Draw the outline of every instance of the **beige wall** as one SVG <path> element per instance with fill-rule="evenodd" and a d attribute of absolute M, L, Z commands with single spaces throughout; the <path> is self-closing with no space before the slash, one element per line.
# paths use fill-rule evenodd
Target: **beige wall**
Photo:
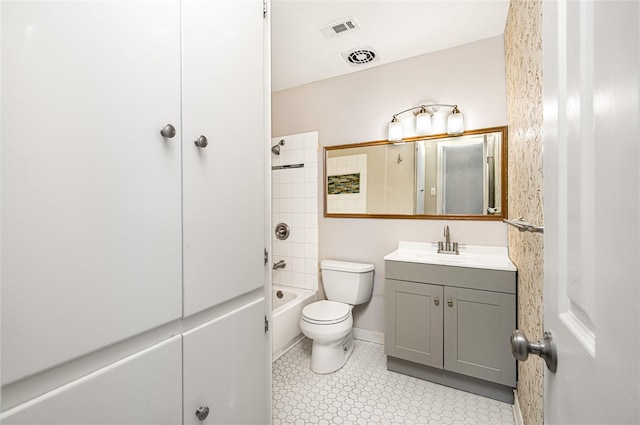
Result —
<path fill-rule="evenodd" d="M 509 204 L 510 216 L 515 217 L 523 216 L 525 220 L 536 224 L 544 222 L 543 209 L 542 141 L 542 5 L 540 0 L 512 0 L 505 33 L 505 49 L 507 76 L 507 90 L 509 121 Z M 543 337 L 543 238 L 541 234 L 534 234 L 510 229 L 508 239 L 510 256 L 518 268 L 518 327 L 534 340 Z M 529 361 L 519 363 L 518 394 L 525 425 L 543 424 L 543 362 Z"/>
<path fill-rule="evenodd" d="M 422 102 L 457 103 L 464 116 L 467 130 L 507 125 L 505 69 L 503 37 L 499 36 L 390 64 L 274 93 L 272 97 L 272 131 L 274 136 L 319 131 L 319 145 L 326 146 L 386 139 L 388 124 L 393 114 Z M 442 239 L 443 225 L 449 224 L 453 241 L 469 244 L 507 245 L 507 230 L 502 222 L 325 218 L 321 215 L 319 221 L 319 258 L 367 262 L 375 265 L 374 293 L 371 303 L 354 308 L 355 327 L 380 334 L 384 333 L 384 256 L 396 249 L 399 240 L 418 241 L 437 241 Z M 322 188 L 319 188 L 319 204 L 322 212 Z"/>

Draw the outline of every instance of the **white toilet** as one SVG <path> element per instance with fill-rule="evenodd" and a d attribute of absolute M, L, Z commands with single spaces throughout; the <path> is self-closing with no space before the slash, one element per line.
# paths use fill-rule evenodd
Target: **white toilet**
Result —
<path fill-rule="evenodd" d="M 354 344 L 353 337 L 353 324 L 352 309 L 354 305 L 362 304 L 368 302 L 372 296 L 374 265 L 330 260 L 322 260 L 321 265 L 323 286 L 327 300 L 317 301 L 304 307 L 300 321 L 300 329 L 308 338 L 313 339 L 311 363 L 311 369 L 316 373 L 324 374 L 333 372 L 339 369 L 346 363 L 352 352 Z"/>

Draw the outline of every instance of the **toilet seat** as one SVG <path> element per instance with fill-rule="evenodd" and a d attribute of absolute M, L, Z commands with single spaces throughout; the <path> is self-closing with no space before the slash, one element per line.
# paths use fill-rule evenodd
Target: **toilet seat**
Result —
<path fill-rule="evenodd" d="M 333 301 L 323 300 L 306 305 L 302 312 L 302 319 L 309 323 L 321 325 L 329 325 L 343 322 L 349 319 L 351 312 L 351 305 Z"/>

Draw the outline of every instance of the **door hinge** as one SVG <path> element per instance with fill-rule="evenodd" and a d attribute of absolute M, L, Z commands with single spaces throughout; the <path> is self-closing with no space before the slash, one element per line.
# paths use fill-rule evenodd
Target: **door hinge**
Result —
<path fill-rule="evenodd" d="M 263 0 L 263 19 L 266 18 L 267 12 L 267 1 L 265 0 Z"/>
<path fill-rule="evenodd" d="M 264 323 L 264 332 L 267 333 L 269 329 L 269 322 L 267 317 L 265 314 Z"/>
<path fill-rule="evenodd" d="M 265 247 L 264 252 L 264 265 L 267 265 L 269 260 L 269 254 L 267 250 L 266 249 Z"/>

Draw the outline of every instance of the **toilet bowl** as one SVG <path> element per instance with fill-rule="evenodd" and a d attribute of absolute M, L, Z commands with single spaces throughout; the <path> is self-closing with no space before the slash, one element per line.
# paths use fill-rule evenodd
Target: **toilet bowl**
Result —
<path fill-rule="evenodd" d="M 309 304 L 303 309 L 300 321 L 300 328 L 304 335 L 313 340 L 311 362 L 312 371 L 322 374 L 334 372 L 344 366 L 352 353 L 354 347 L 352 310 L 354 305 L 363 304 L 370 300 L 373 287 L 373 265 L 367 264 L 328 260 L 324 260 L 321 264 L 323 285 L 327 299 Z"/>

